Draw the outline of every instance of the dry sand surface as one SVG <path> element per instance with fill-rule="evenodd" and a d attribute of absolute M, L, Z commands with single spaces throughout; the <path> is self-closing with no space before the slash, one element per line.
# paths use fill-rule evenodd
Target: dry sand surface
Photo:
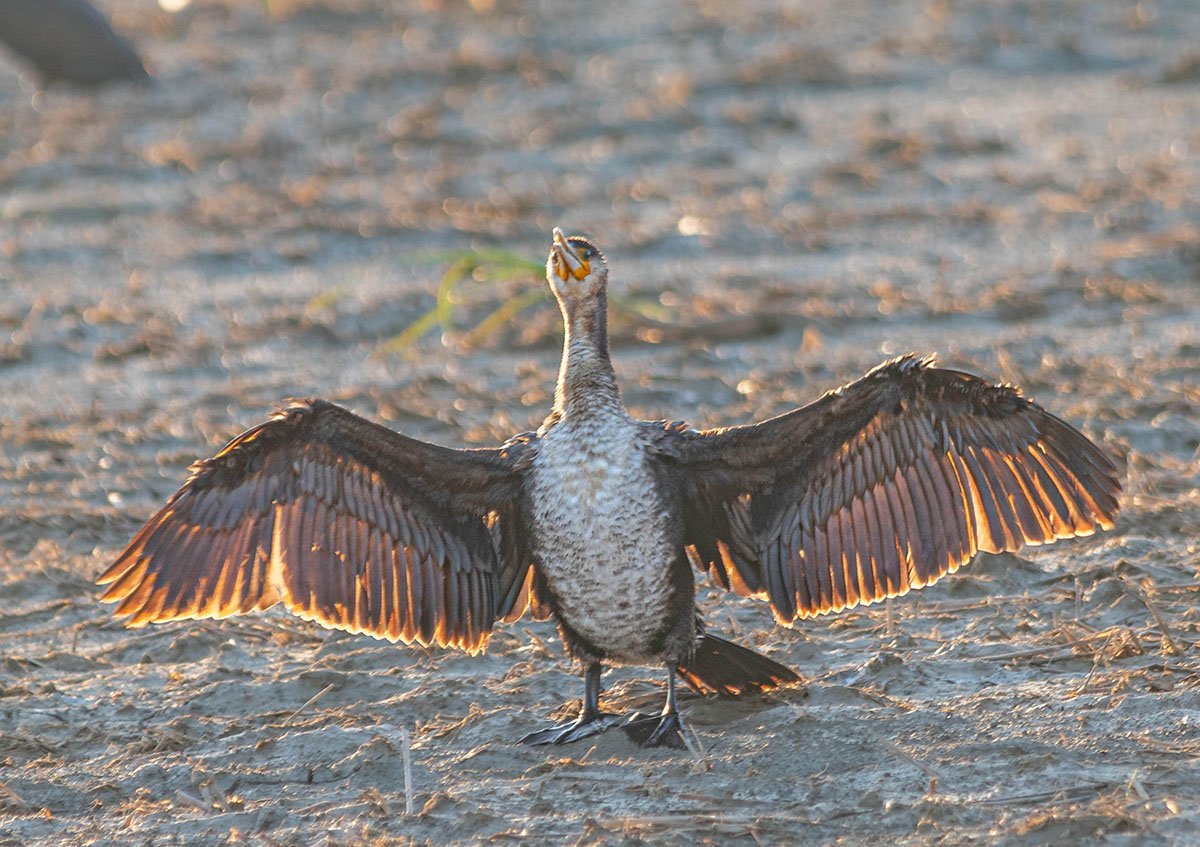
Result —
<path fill-rule="evenodd" d="M 144 0 L 99 3 L 138 45 L 156 77 L 152 87 L 42 91 L 13 63 L 0 72 L 0 844 L 786 844 L 1200 844 L 1200 636 L 1197 571 L 1200 524 L 1200 10 L 1189 0 L 1133 2 L 547 2 L 199 0 L 175 16 Z M 614 266 L 614 356 L 634 412 L 713 425 L 748 421 L 798 405 L 899 351 L 940 352 L 943 362 L 1015 383 L 1103 444 L 1120 461 L 1127 491 L 1116 531 L 1016 556 L 988 556 L 933 589 L 881 606 L 780 630 L 763 605 L 700 589 L 710 625 L 799 669 L 809 688 L 742 702 L 686 700 L 683 710 L 706 746 L 703 755 L 635 749 L 618 731 L 563 749 L 518 748 L 510 742 L 578 699 L 581 687 L 548 623 L 504 627 L 481 658 L 346 637 L 280 614 L 125 631 L 97 601 L 92 579 L 185 476 L 186 467 L 289 396 L 325 396 L 417 436 L 449 444 L 485 445 L 536 424 L 549 404 L 558 353 L 557 312 L 544 301 L 482 338 L 432 333 L 406 358 L 385 345 L 431 307 L 450 250 L 498 247 L 539 262 L 553 224 L 594 234 Z M 465 284 L 454 317 L 460 329 L 539 284 L 527 277 Z M 626 668 L 606 676 L 608 705 L 627 709 L 662 696 L 658 671 Z M 410 733 L 415 814 L 404 815 L 403 732 Z"/>

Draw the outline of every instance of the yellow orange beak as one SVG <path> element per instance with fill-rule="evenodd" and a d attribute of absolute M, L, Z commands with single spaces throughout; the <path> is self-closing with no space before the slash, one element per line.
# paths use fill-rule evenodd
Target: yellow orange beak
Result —
<path fill-rule="evenodd" d="M 588 261 L 579 255 L 564 236 L 560 228 L 555 227 L 553 232 L 552 252 L 554 271 L 564 283 L 572 276 L 577 280 L 583 280 L 590 272 L 590 265 Z"/>

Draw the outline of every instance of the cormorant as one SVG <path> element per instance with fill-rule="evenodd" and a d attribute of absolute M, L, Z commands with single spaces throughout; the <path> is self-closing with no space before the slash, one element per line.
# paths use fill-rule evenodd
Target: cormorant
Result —
<path fill-rule="evenodd" d="M 490 449 L 451 449 L 412 439 L 318 399 L 295 403 L 191 467 L 191 476 L 98 580 L 129 625 L 192 618 L 218 618 L 282 604 L 305 620 L 379 638 L 481 651 L 497 621 L 512 622 L 527 612 L 556 619 L 566 650 L 586 668 L 583 707 L 576 720 L 526 735 L 528 743 L 565 743 L 619 724 L 644 747 L 685 743 L 673 690 L 677 674 L 702 693 L 740 694 L 798 681 L 797 674 L 770 659 L 704 631 L 694 600 L 693 564 L 727 590 L 767 599 L 779 624 L 891 598 L 930 584 L 984 552 L 1010 551 L 1113 527 L 1120 487 L 1115 467 L 1100 449 L 1074 428 L 1010 388 L 905 355 L 806 406 L 754 425 L 699 431 L 679 422 L 640 422 L 625 411 L 609 356 L 606 326 L 608 263 L 593 243 L 554 231 L 546 276 L 564 316 L 565 341 L 553 408 L 539 429 Z M 599 710 L 603 664 L 665 665 L 668 695 L 662 713 L 619 718 Z"/>

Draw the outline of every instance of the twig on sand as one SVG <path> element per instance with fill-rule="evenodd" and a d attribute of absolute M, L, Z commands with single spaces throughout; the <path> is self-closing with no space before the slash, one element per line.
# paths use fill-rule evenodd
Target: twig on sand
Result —
<path fill-rule="evenodd" d="M 286 717 L 283 722 L 288 723 L 324 696 L 330 691 L 339 686 L 337 683 L 330 683 L 310 698 L 298 708 Z"/>
<path fill-rule="evenodd" d="M 1039 599 L 1028 593 L 991 595 L 980 598 L 932 600 L 922 599 L 910 604 L 901 604 L 896 613 L 905 617 L 916 616 L 923 618 L 940 615 L 956 614 L 965 611 L 973 611 L 992 608 L 1005 609 L 1015 605 L 1031 605 Z"/>
<path fill-rule="evenodd" d="M 711 770 L 711 764 L 707 759 L 706 753 L 700 740 L 690 728 L 685 725 L 681 733 L 681 737 L 687 749 L 694 759 L 692 774 Z"/>
<path fill-rule="evenodd" d="M 175 794 L 176 801 L 185 806 L 190 806 L 199 811 L 204 812 L 212 812 L 212 807 L 198 798 L 179 789 Z"/>
<path fill-rule="evenodd" d="M 938 771 L 920 761 L 890 740 L 877 736 L 879 743 L 895 755 L 915 766 L 930 779 L 929 794 L 936 794 L 941 775 Z"/>
<path fill-rule="evenodd" d="M 996 806 L 1002 805 L 1037 804 L 1048 802 L 1076 802 L 1090 795 L 1103 793 L 1112 789 L 1122 789 L 1138 798 L 1136 802 L 1143 803 L 1151 798 L 1148 789 L 1175 790 L 1179 788 L 1179 782 L 1161 780 L 1149 781 L 1144 779 L 1139 771 L 1135 770 L 1127 781 L 1102 780 L 1026 794 L 1012 795 L 981 799 L 974 802 L 981 805 Z"/>
<path fill-rule="evenodd" d="M 405 798 L 405 814 L 410 816 L 414 814 L 414 801 L 411 758 L 411 744 L 410 733 L 406 727 L 401 727 L 401 734 L 403 769 Z"/>
<path fill-rule="evenodd" d="M 1101 645 L 1099 649 L 1094 652 L 1092 661 L 1092 665 L 1086 677 L 1079 686 L 1073 693 L 1075 695 L 1088 691 L 1090 689 L 1092 681 L 1101 665 L 1103 664 L 1107 665 L 1105 658 L 1108 649 L 1116 630 L 1106 630 L 1108 636 Z"/>
<path fill-rule="evenodd" d="M 1166 755 L 1177 756 L 1185 756 L 1191 758 L 1200 758 L 1200 739 L 1176 743 L 1166 742 L 1156 738 L 1147 732 L 1142 734 L 1130 736 L 1131 740 L 1137 741 L 1146 747 L 1150 748 L 1150 752 Z"/>
<path fill-rule="evenodd" d="M 1146 790 L 1140 775 L 1139 769 L 1135 769 L 1131 775 L 1126 787 L 1128 791 L 1135 793 L 1142 802 L 1151 800 L 1149 793 Z"/>
<path fill-rule="evenodd" d="M 916 711 L 918 707 L 910 703 L 889 696 L 878 691 L 855 685 L 846 685 L 845 688 L 854 692 L 863 698 L 880 705 L 898 709 L 905 712 L 911 712 Z"/>
<path fill-rule="evenodd" d="M 995 806 L 1013 804 L 1025 804 L 1040 803 L 1058 798 L 1064 801 L 1094 793 L 1101 792 L 1117 784 L 1111 781 L 1098 781 L 1074 786 L 1057 788 L 1026 794 L 1007 795 L 977 800 L 975 802 L 981 805 Z"/>
<path fill-rule="evenodd" d="M 1047 656 L 1102 638 L 1112 638 L 1112 627 L 1077 639 L 1060 644 L 1053 644 L 1029 649 L 973 656 L 972 659 L 989 660 L 1004 660 Z"/>
<path fill-rule="evenodd" d="M 627 776 L 596 773 L 565 771 L 555 771 L 541 776 L 541 780 L 552 779 L 560 779 L 572 781 L 587 781 L 608 784 L 628 784 L 630 780 Z"/>
<path fill-rule="evenodd" d="M 1174 655 L 1182 655 L 1183 651 L 1160 612 L 1156 603 L 1152 600 L 1150 595 L 1139 586 L 1134 585 L 1122 578 L 1125 589 L 1130 595 L 1141 601 L 1152 615 L 1167 645 Z"/>
<path fill-rule="evenodd" d="M 698 832 L 707 834 L 736 835 L 750 834 L 753 838 L 755 831 L 773 829 L 794 832 L 797 825 L 816 823 L 810 820 L 804 820 L 799 817 L 784 817 L 755 814 L 734 814 L 696 810 L 687 812 L 602 819 L 597 822 L 604 829 L 621 831 L 636 830 L 669 830 L 675 833 Z"/>
<path fill-rule="evenodd" d="M 700 830 L 717 833 L 728 834 L 742 833 L 762 819 L 756 816 L 712 814 L 713 813 L 690 813 L 636 816 L 610 819 L 600 821 L 601 826 L 622 829 L 667 828 L 679 831 Z"/>
<path fill-rule="evenodd" d="M 739 806 L 745 808 L 762 808 L 763 804 L 761 800 L 748 800 L 735 797 L 722 797 L 692 792 L 681 792 L 673 795 L 679 799 L 703 803 L 710 803 L 713 808 L 726 808 L 730 806 Z"/>

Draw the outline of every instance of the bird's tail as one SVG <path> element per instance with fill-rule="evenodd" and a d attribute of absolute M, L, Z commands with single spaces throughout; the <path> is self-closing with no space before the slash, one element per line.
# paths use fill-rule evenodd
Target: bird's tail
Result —
<path fill-rule="evenodd" d="M 772 689 L 784 685 L 800 682 L 802 677 L 790 669 L 752 650 L 716 636 L 705 634 L 700 637 L 693 657 L 685 666 L 680 665 L 677 670 L 686 683 L 698 692 L 705 695 L 735 696 Z"/>

